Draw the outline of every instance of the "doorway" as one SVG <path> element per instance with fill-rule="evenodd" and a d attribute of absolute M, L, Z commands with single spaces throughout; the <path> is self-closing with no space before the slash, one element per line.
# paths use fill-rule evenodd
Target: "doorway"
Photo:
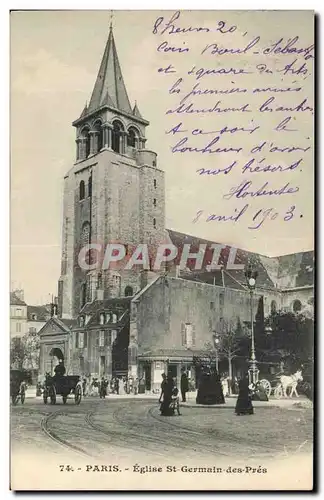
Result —
<path fill-rule="evenodd" d="M 151 363 L 147 362 L 146 362 L 144 366 L 145 385 L 145 389 L 148 391 L 152 390 L 151 389 Z"/>
<path fill-rule="evenodd" d="M 169 364 L 168 367 L 168 377 L 171 377 L 172 379 L 176 379 L 176 386 L 178 382 L 177 377 L 177 364 Z"/>
<path fill-rule="evenodd" d="M 105 373 L 105 356 L 100 356 L 100 376 L 103 376 Z"/>

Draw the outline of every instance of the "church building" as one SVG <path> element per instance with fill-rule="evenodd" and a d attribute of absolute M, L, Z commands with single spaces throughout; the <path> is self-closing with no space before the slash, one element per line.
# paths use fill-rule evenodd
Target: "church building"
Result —
<path fill-rule="evenodd" d="M 147 149 L 145 133 L 149 123 L 141 114 L 138 105 L 130 103 L 117 54 L 112 27 L 110 32 L 90 101 L 73 124 L 76 130 L 76 161 L 64 178 L 64 189 L 61 274 L 58 285 L 58 301 L 52 317 L 43 327 L 40 333 L 40 376 L 52 370 L 57 359 L 63 359 L 68 374 L 118 376 L 130 374 L 145 378 L 147 390 L 159 389 L 162 372 L 167 371 L 179 378 L 181 366 L 192 369 L 193 356 L 202 354 L 214 331 L 220 330 L 223 322 L 239 319 L 242 324 L 250 321 L 250 300 L 244 277 L 244 272 L 220 270 L 199 275 L 193 271 L 189 262 L 186 273 L 179 274 L 178 268 L 174 266 L 167 272 L 155 272 L 137 267 L 130 270 L 121 268 L 84 270 L 79 265 L 80 250 L 90 244 L 120 243 L 127 249 L 145 243 L 155 250 L 159 244 L 171 242 L 179 248 L 185 243 L 198 243 L 194 238 L 165 229 L 165 186 L 164 171 L 159 165 L 156 152 Z M 253 256 L 259 272 L 259 283 L 253 300 L 256 313 L 261 298 L 267 313 L 274 307 L 286 306 L 289 301 L 276 281 L 280 266 L 276 260 Z M 309 278 L 305 288 L 301 284 L 306 302 L 313 293 L 312 278 Z M 245 264 L 252 254 L 241 251 L 238 255 L 238 262 Z"/>

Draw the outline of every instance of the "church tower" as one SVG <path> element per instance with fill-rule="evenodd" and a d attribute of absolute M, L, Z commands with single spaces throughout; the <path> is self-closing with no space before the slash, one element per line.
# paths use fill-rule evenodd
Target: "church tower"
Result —
<path fill-rule="evenodd" d="M 146 149 L 145 129 L 150 123 L 143 118 L 136 103 L 132 108 L 128 97 L 117 54 L 112 27 L 110 32 L 90 101 L 84 108 L 79 118 L 74 121 L 73 125 L 76 129 L 76 162 L 64 178 L 64 212 L 62 243 L 61 276 L 59 282 L 59 313 L 62 318 L 75 318 L 85 304 L 98 298 L 102 299 L 134 295 L 145 283 L 143 270 L 138 268 L 132 270 L 116 269 L 86 271 L 80 268 L 78 261 L 79 251 L 87 244 L 121 243 L 128 249 L 144 242 L 153 247 L 163 241 L 165 224 L 164 174 L 157 166 L 157 153 Z"/>

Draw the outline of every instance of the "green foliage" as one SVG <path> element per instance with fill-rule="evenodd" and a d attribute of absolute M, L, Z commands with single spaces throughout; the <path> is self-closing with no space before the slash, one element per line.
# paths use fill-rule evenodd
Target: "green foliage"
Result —
<path fill-rule="evenodd" d="M 18 337 L 15 337 L 11 339 L 10 348 L 10 364 L 11 368 L 20 369 L 20 371 L 23 367 L 24 362 L 26 354 L 25 349 L 25 345 L 22 338 Z"/>

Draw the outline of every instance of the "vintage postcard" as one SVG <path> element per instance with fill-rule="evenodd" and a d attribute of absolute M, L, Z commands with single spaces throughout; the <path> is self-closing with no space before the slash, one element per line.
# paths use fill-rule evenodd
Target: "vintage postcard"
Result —
<path fill-rule="evenodd" d="M 314 11 L 69 11 L 16 11 L 11 13 L 11 271 L 10 322 L 11 490 L 313 490 L 314 232 Z"/>

